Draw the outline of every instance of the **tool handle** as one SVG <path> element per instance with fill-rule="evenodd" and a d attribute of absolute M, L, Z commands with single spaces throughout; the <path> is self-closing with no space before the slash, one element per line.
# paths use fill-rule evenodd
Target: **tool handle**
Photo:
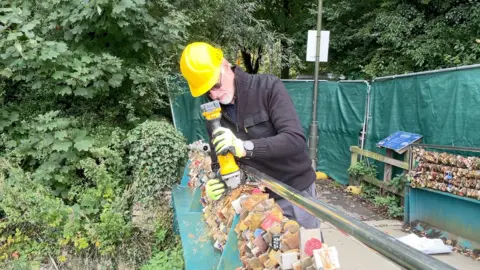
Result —
<path fill-rule="evenodd" d="M 220 121 L 219 119 L 215 119 L 210 121 L 212 129 L 212 132 L 218 128 L 221 127 Z"/>

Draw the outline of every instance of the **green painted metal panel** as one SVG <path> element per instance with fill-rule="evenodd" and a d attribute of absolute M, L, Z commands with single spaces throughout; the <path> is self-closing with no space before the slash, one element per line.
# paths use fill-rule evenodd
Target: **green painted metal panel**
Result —
<path fill-rule="evenodd" d="M 174 231 L 181 237 L 185 267 L 187 270 L 191 269 L 208 270 L 216 269 L 222 254 L 214 249 L 213 244 L 208 235 L 208 232 L 206 224 L 204 220 L 202 211 L 191 211 L 194 196 L 197 192 L 197 189 L 193 189 L 177 185 L 172 188 L 172 197 L 174 209 Z"/>
<path fill-rule="evenodd" d="M 231 228 L 228 234 L 226 243 L 223 251 L 222 256 L 218 265 L 217 270 L 231 269 L 235 269 L 243 265 L 240 259 L 239 248 L 238 250 L 237 233 L 233 230 L 237 225 L 239 221 L 239 215 L 235 215 L 234 219 L 233 219 Z"/>
<path fill-rule="evenodd" d="M 181 185 L 175 185 L 172 189 L 172 196 L 174 212 L 174 231 L 181 236 L 185 266 L 185 270 L 201 270 L 224 269 L 234 269 L 237 267 L 242 266 L 237 245 L 237 235 L 234 229 L 239 220 L 239 215 L 235 216 L 228 234 L 226 242 L 222 252 L 214 248 L 213 242 L 208 234 L 207 225 L 203 217 L 202 205 L 200 201 L 201 197 L 201 188 L 192 188 L 187 186 L 188 180 L 188 164 L 187 164 Z"/>
<path fill-rule="evenodd" d="M 448 237 L 448 232 L 462 238 L 463 245 L 467 247 L 472 245 L 468 242 L 474 241 L 480 243 L 480 200 L 477 200 L 430 189 L 420 188 L 408 188 L 407 197 L 408 204 L 405 209 L 408 220 L 405 220 L 412 223 L 418 221 L 431 225 L 443 231 L 443 236 Z"/>
<path fill-rule="evenodd" d="M 206 225 L 202 217 L 202 213 L 186 213 L 177 215 L 183 251 L 186 270 L 212 270 L 217 269 L 222 254 L 215 249 L 207 233 Z"/>
<path fill-rule="evenodd" d="M 180 182 L 180 186 L 188 186 L 188 183 L 190 179 L 188 176 L 190 161 L 188 161 L 184 169 L 182 177 Z"/>

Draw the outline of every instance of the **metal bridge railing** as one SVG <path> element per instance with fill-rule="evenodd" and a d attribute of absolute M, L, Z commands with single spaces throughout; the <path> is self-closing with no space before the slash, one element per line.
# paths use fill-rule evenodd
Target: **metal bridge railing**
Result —
<path fill-rule="evenodd" d="M 389 259 L 400 266 L 409 269 L 421 270 L 426 269 L 438 270 L 445 269 L 456 269 L 429 255 L 425 254 L 382 232 L 364 223 L 346 215 L 325 203 L 316 199 L 302 196 L 299 191 L 249 166 L 241 166 L 244 171 L 253 175 L 262 184 L 274 192 L 322 220 L 327 221 L 339 229 L 348 233 L 363 243 Z"/>

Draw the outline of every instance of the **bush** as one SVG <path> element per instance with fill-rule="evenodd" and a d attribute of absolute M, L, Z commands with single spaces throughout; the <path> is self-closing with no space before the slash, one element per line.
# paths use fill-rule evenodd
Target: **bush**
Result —
<path fill-rule="evenodd" d="M 182 269 L 184 268 L 184 264 L 182 250 L 181 248 L 176 248 L 156 253 L 150 261 L 141 268 L 141 270 L 159 270 Z"/>
<path fill-rule="evenodd" d="M 181 175 L 179 168 L 183 168 L 187 160 L 187 153 L 186 140 L 183 135 L 174 128 L 171 124 L 164 120 L 157 121 L 147 120 L 129 132 L 127 136 L 128 150 L 129 148 L 128 160 L 129 164 L 132 168 L 133 179 L 135 188 L 136 201 L 140 201 L 150 197 L 157 192 L 167 187 L 171 187 L 173 183 L 179 179 Z"/>
<path fill-rule="evenodd" d="M 167 121 L 147 122 L 128 133 L 134 126 L 150 117 L 163 116 L 168 109 L 168 96 L 178 90 L 178 61 L 172 61 L 178 54 L 186 37 L 188 18 L 169 1 L 59 1 L 55 0 L 35 1 L 14 0 L 0 2 L 1 15 L 0 48 L 2 55 L 0 62 L 0 219 L 0 269 L 26 269 L 55 261 L 60 269 L 73 265 L 82 270 L 82 257 L 91 261 L 102 260 L 114 263 L 120 259 L 131 260 L 122 253 L 137 254 L 138 243 L 148 248 L 155 237 L 134 227 L 132 223 L 132 206 L 135 199 L 147 199 L 158 190 L 168 186 L 178 177 L 178 166 L 182 167 L 186 146 L 182 138 Z M 149 259 L 142 254 L 136 262 Z"/>
<path fill-rule="evenodd" d="M 2 222 L 0 228 L 0 241 L 5 241 L 0 250 L 0 259 L 7 263 L 15 260 L 15 254 L 21 254 L 22 259 L 38 265 L 49 255 L 61 262 L 68 262 L 71 256 L 82 256 L 91 253 L 113 258 L 123 251 L 120 247 L 134 234 L 131 211 L 133 203 L 139 200 L 151 201 L 157 192 L 172 185 L 180 176 L 179 168 L 183 168 L 187 157 L 185 138 L 167 121 L 146 121 L 127 133 L 118 128 L 98 128 L 87 131 L 79 128 L 77 119 L 60 117 L 58 112 L 50 112 L 28 120 L 20 121 L 14 118 L 8 124 L 8 132 L 3 133 L 0 142 L 0 147 L 4 149 L 4 155 L 0 160 L 1 177 L 0 182 L 0 207 L 6 217 Z M 164 223 L 162 228 L 167 229 Z"/>
<path fill-rule="evenodd" d="M 55 0 L 35 1 L 12 0 L 0 2 L 1 13 L 0 50 L 2 54 L 0 61 L 0 79 L 6 80 L 0 84 L 2 97 L 5 102 L 14 102 L 21 107 L 21 114 L 28 116 L 53 110 L 60 110 L 65 113 L 79 118 L 85 123 L 105 123 L 131 127 L 132 122 L 147 117 L 160 110 L 168 108 L 168 95 L 175 91 L 177 75 L 170 71 L 178 69 L 178 62 L 171 59 L 178 54 L 189 24 L 186 16 L 174 6 L 166 1 L 59 1 Z"/>
<path fill-rule="evenodd" d="M 18 232 L 28 237 L 21 241 L 23 246 L 11 246 L 17 252 L 34 261 L 44 258 L 45 254 L 59 254 L 59 249 L 72 248 L 74 253 L 94 248 L 99 254 L 110 255 L 114 253 L 117 245 L 130 235 L 131 228 L 129 218 L 125 213 L 129 207 L 128 203 L 129 197 L 124 195 L 124 190 L 128 184 L 122 148 L 122 131 L 118 129 L 89 130 L 80 128 L 75 118 L 58 117 L 59 112 L 50 112 L 28 120 L 11 122 L 8 131 L 4 133 L 0 145 L 4 150 L 4 156 L 1 160 L 3 171 L 0 208 L 6 213 L 6 218 L 2 223 L 1 237 L 8 239 Z M 9 259 L 8 253 L 5 249 L 0 258 Z"/>
<path fill-rule="evenodd" d="M 376 170 L 377 170 L 376 166 L 373 164 L 369 164 L 369 161 L 366 159 L 362 159 L 362 160 L 358 162 L 354 165 L 350 166 L 347 171 L 350 175 L 358 177 L 359 176 L 370 176 L 375 177 L 377 172 Z"/>

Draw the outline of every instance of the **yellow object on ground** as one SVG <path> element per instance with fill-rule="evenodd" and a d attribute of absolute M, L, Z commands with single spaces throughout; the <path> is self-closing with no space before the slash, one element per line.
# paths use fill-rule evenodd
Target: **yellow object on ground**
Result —
<path fill-rule="evenodd" d="M 316 172 L 316 180 L 324 180 L 328 179 L 328 175 L 326 173 L 322 172 Z"/>
<path fill-rule="evenodd" d="M 348 186 L 346 189 L 346 191 L 356 195 L 360 194 L 362 190 L 361 186 Z"/>

